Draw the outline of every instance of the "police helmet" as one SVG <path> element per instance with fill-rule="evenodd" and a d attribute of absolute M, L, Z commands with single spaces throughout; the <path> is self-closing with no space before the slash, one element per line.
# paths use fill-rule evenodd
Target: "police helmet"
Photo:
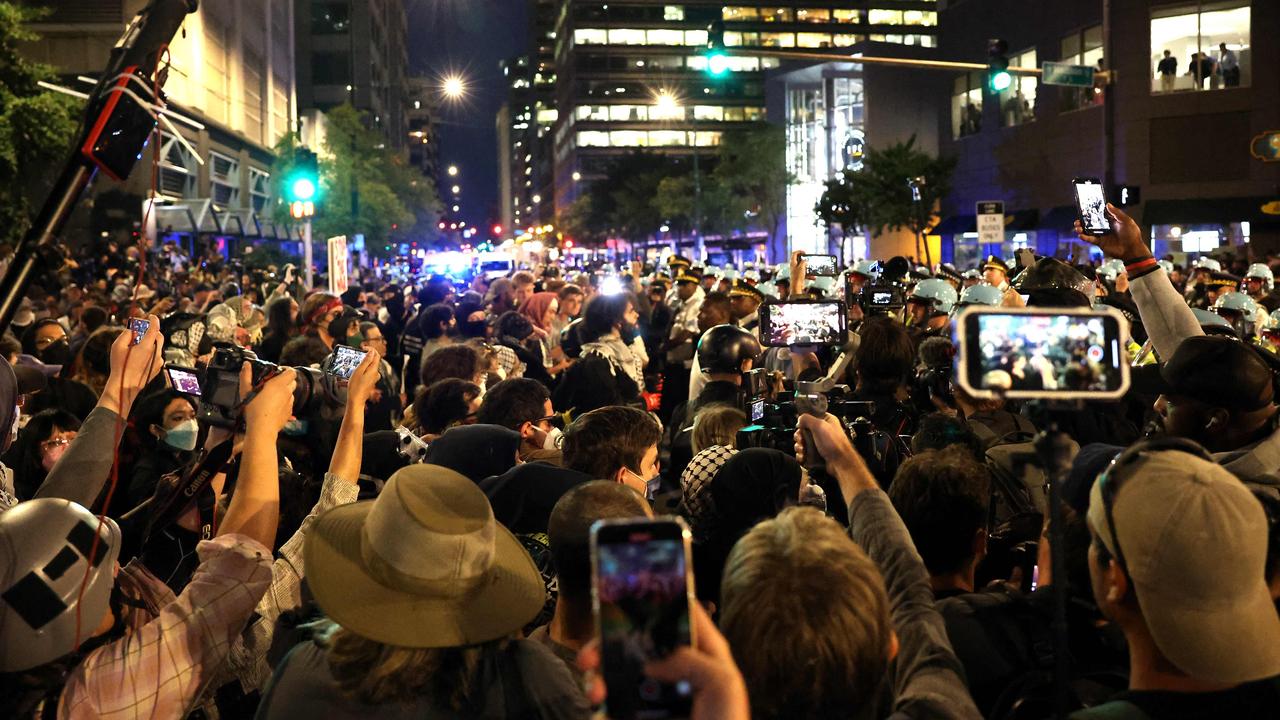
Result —
<path fill-rule="evenodd" d="M 1042 257 L 1029 267 L 1025 269 L 1011 282 L 1011 286 L 1019 293 L 1028 297 L 1027 305 L 1031 306 L 1050 307 L 1090 307 L 1095 288 L 1094 283 L 1070 265 L 1056 258 Z"/>
<path fill-rule="evenodd" d="M 1262 280 L 1263 292 L 1270 293 L 1274 288 L 1274 274 L 1270 267 L 1263 263 L 1255 263 L 1250 265 L 1244 276 L 1245 280 L 1252 279 Z"/>
<path fill-rule="evenodd" d="M 1003 301 L 1003 293 L 995 286 L 982 282 L 965 289 L 960 295 L 956 307 L 971 305 L 1000 306 Z"/>
<path fill-rule="evenodd" d="M 927 304 L 932 307 L 931 316 L 948 314 L 958 301 L 959 297 L 953 286 L 945 280 L 930 278 L 921 280 L 916 285 L 908 300 Z"/>
<path fill-rule="evenodd" d="M 758 339 L 750 332 L 735 325 L 723 324 L 708 329 L 699 341 L 697 350 L 699 366 L 704 374 L 741 372 L 743 360 L 755 360 L 761 355 L 761 346 Z"/>

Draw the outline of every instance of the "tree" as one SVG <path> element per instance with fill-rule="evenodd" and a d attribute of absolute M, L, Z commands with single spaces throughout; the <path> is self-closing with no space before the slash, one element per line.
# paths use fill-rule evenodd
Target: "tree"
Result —
<path fill-rule="evenodd" d="M 720 181 L 738 203 L 746 206 L 746 210 L 758 219 L 759 226 L 768 232 L 771 240 L 778 231 L 786 212 L 786 187 L 794 181 L 794 176 L 787 170 L 785 157 L 786 139 L 784 127 L 761 122 L 747 129 L 728 132 L 723 135 L 719 149 L 719 160 L 712 176 Z"/>
<path fill-rule="evenodd" d="M 54 173 L 70 153 L 78 125 L 80 103 L 67 96 L 40 88 L 37 82 L 57 80 L 51 67 L 28 61 L 18 51 L 19 45 L 38 41 L 40 37 L 26 26 L 48 15 L 46 8 L 31 8 L 0 0 L 0 226 L 0 240 L 16 240 L 25 232 L 31 222 L 31 211 Z"/>
<path fill-rule="evenodd" d="M 313 226 L 313 235 L 320 239 L 338 235 L 364 234 L 367 248 L 375 254 L 392 240 L 409 236 L 416 229 L 433 229 L 441 207 L 433 182 L 409 166 L 399 155 L 388 149 L 382 136 L 366 126 L 366 114 L 345 104 L 326 113 L 327 131 L 320 162 L 320 189 Z M 292 168 L 294 150 L 300 139 L 290 132 L 275 147 L 276 158 L 272 172 L 273 196 L 278 199 L 275 214 L 276 222 L 292 222 L 285 204 L 282 184 Z M 358 194 L 358 203 L 353 202 L 353 186 Z"/>
<path fill-rule="evenodd" d="M 949 193 L 956 160 L 952 158 L 938 158 L 916 148 L 914 135 L 905 142 L 900 142 L 883 149 L 868 148 L 860 171 L 844 171 L 839 178 L 828 182 L 826 189 L 814 212 L 830 227 L 839 223 L 846 238 L 855 225 L 861 224 L 871 232 L 907 229 L 918 235 L 931 223 L 937 203 Z M 915 201 L 909 181 L 917 178 L 922 180 L 918 185 L 921 200 Z"/>

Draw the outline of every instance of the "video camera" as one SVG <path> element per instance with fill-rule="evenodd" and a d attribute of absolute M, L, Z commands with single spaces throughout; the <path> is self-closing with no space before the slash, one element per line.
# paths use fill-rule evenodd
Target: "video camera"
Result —
<path fill-rule="evenodd" d="M 251 351 L 235 347 L 216 348 L 200 382 L 203 389 L 197 413 L 197 419 L 212 426 L 227 429 L 236 429 L 244 424 L 241 417 L 240 376 L 242 365 L 250 362 L 253 387 L 257 388 L 281 370 L 280 366 L 260 359 Z M 316 369 L 308 367 L 293 367 L 297 380 L 294 396 L 292 415 L 301 418 L 311 416 L 322 407 L 326 397 L 333 397 L 332 387 L 326 385 L 328 376 Z"/>
<path fill-rule="evenodd" d="M 882 315 L 890 315 L 900 311 L 906 306 L 906 295 L 905 288 L 899 284 L 879 282 L 877 283 L 864 285 L 861 291 L 858 295 L 857 300 L 865 316 Z"/>

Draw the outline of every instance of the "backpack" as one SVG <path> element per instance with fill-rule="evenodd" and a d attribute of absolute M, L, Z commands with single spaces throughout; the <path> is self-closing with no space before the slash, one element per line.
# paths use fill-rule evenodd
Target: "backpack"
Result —
<path fill-rule="evenodd" d="M 987 425 L 972 421 L 969 426 L 985 448 L 985 463 L 992 481 L 991 527 L 996 527 L 1019 515 L 1034 513 L 1043 515 L 1048 508 L 1047 476 L 1035 461 L 1036 451 L 1034 444 L 1036 430 L 1029 420 L 1017 414 L 1012 414 L 1018 429 L 999 437 Z M 1072 441 L 1077 451 L 1079 446 Z"/>

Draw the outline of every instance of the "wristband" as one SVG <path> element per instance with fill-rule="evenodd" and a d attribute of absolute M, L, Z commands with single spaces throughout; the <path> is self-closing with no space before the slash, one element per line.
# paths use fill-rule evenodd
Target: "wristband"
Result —
<path fill-rule="evenodd" d="M 1149 256 L 1148 257 L 1134 260 L 1125 261 L 1125 265 L 1126 273 L 1131 276 L 1138 273 L 1151 269 L 1158 266 L 1157 260 L 1153 257 Z"/>

